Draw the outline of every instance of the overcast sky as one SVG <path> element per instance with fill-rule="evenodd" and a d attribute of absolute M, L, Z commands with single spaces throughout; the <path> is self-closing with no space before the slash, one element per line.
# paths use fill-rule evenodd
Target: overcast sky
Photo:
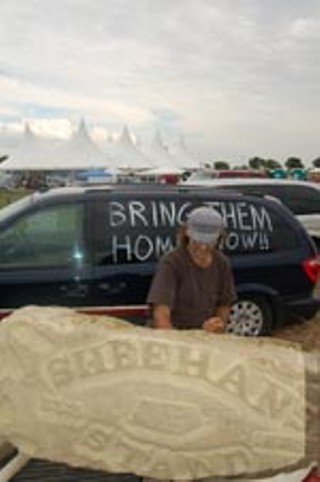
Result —
<path fill-rule="evenodd" d="M 257 155 L 282 161 L 291 155 L 298 156 L 308 163 L 320 154 L 320 0 L 0 0 L 0 125 L 14 125 L 28 119 L 38 129 L 47 129 L 60 134 L 70 129 L 70 121 L 75 123 L 84 117 L 89 128 L 102 129 L 109 133 L 120 131 L 124 124 L 143 142 L 159 130 L 167 142 L 183 134 L 190 152 L 212 159 L 241 160 Z"/>

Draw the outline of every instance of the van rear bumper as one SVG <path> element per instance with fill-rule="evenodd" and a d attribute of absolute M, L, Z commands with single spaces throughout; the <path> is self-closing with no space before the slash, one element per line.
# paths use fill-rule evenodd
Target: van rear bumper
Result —
<path fill-rule="evenodd" d="M 310 297 L 303 299 L 295 300 L 285 303 L 288 312 L 295 318 L 302 318 L 309 319 L 313 318 L 316 314 L 319 309 L 320 311 L 320 297 Z"/>

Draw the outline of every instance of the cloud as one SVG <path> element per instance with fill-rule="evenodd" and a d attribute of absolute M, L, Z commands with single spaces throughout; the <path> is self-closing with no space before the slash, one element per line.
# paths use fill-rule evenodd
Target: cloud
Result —
<path fill-rule="evenodd" d="M 149 134 L 160 125 L 170 134 L 184 133 L 202 152 L 215 154 L 217 144 L 221 152 L 232 153 L 266 150 L 270 144 L 280 156 L 296 143 L 296 132 L 300 128 L 307 137 L 301 141 L 301 151 L 307 156 L 317 143 L 313 125 L 307 130 L 304 126 L 319 122 L 320 76 L 319 58 L 320 4 L 311 0 L 290 0 L 262 2 L 258 0 L 152 0 L 97 0 L 93 2 L 88 0 L 27 0 L 2 0 L 0 8 L 0 102 L 2 119 L 31 117 L 76 119 L 81 116 L 110 130 L 127 122 L 137 135 Z M 274 137 L 263 135 L 266 131 L 274 133 Z"/>
<path fill-rule="evenodd" d="M 297 18 L 293 23 L 291 27 L 291 35 L 299 39 L 304 39 L 314 41 L 320 37 L 320 19 L 306 18 Z"/>

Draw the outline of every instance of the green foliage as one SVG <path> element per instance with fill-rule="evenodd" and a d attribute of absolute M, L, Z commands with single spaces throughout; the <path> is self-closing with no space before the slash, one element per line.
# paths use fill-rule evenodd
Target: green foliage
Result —
<path fill-rule="evenodd" d="M 264 159 L 257 156 L 256 156 L 248 160 L 249 167 L 252 169 L 257 169 L 257 170 L 265 168 L 266 162 Z"/>
<path fill-rule="evenodd" d="M 204 164 L 204 168 L 211 168 L 213 164 L 210 162 L 205 162 Z"/>
<path fill-rule="evenodd" d="M 316 168 L 320 168 L 320 157 L 318 157 L 312 161 L 312 165 Z"/>
<path fill-rule="evenodd" d="M 229 170 L 230 168 L 229 164 L 225 161 L 218 161 L 214 162 L 214 169 L 219 170 Z"/>
<path fill-rule="evenodd" d="M 267 159 L 265 162 L 265 168 L 269 170 L 276 169 L 281 169 L 282 167 L 280 162 L 276 160 L 272 159 Z"/>
<path fill-rule="evenodd" d="M 301 159 L 297 157 L 291 156 L 293 157 L 289 157 L 285 162 L 285 166 L 289 169 L 300 168 L 304 168 L 304 165 Z"/>
<path fill-rule="evenodd" d="M 249 166 L 245 164 L 238 164 L 240 165 L 235 165 L 233 168 L 233 169 L 238 170 L 248 170 L 249 168 Z"/>

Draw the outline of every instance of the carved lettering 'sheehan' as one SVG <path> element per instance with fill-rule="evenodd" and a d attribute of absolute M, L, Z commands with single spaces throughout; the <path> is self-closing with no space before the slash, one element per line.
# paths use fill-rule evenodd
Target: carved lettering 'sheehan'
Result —
<path fill-rule="evenodd" d="M 189 479 L 213 476 L 230 476 L 280 470 L 305 461 L 306 391 L 304 356 L 297 345 L 266 339 L 244 339 L 228 335 L 209 335 L 200 331 L 181 332 L 134 327 L 119 329 L 126 325 L 103 318 L 92 320 L 91 316 L 77 314 L 69 309 L 28 307 L 18 310 L 0 325 L 0 363 L 2 368 L 0 376 L 0 434 L 28 455 L 115 472 L 134 472 L 140 475 L 161 478 Z"/>

